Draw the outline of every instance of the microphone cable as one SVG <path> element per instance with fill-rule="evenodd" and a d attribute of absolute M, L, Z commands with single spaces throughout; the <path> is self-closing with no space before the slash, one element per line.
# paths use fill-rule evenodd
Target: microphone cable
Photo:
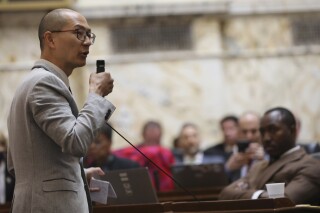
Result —
<path fill-rule="evenodd" d="M 198 198 L 195 195 L 195 194 L 190 191 L 185 187 L 178 181 L 169 174 L 148 157 L 140 150 L 127 139 L 120 133 L 108 123 L 106 122 L 107 125 L 114 131 L 123 139 L 129 144 L 145 158 L 157 168 L 173 181 L 182 189 L 191 196 L 192 196 L 194 200 L 199 202 Z"/>

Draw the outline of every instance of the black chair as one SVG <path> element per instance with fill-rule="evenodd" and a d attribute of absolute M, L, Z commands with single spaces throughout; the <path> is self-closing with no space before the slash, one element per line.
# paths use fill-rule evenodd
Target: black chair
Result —
<path fill-rule="evenodd" d="M 320 160 L 320 152 L 315 153 L 311 154 L 311 156 L 319 160 Z"/>

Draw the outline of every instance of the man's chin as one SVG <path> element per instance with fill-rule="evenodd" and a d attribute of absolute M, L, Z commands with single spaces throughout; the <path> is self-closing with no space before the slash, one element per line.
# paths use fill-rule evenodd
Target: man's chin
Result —
<path fill-rule="evenodd" d="M 190 155 L 194 155 L 198 153 L 197 152 L 200 150 L 198 149 L 190 149 L 186 152 Z"/>
<path fill-rule="evenodd" d="M 80 67 L 82 67 L 86 65 L 86 60 L 80 62 Z"/>
<path fill-rule="evenodd" d="M 85 66 L 86 64 L 86 62 L 80 62 L 76 64 L 75 67 L 76 68 L 80 68 Z"/>

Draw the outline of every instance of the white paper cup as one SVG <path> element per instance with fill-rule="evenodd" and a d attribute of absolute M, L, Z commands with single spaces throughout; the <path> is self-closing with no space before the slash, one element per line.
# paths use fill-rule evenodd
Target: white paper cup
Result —
<path fill-rule="evenodd" d="M 274 183 L 270 184 L 266 184 L 266 186 L 269 198 L 279 198 L 284 197 L 284 195 L 285 183 Z"/>

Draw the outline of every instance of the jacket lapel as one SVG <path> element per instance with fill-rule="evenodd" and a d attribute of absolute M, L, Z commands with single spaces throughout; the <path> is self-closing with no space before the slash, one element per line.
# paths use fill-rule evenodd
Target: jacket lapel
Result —
<path fill-rule="evenodd" d="M 36 62 L 35 66 L 32 67 L 32 69 L 38 68 L 42 68 L 51 73 L 57 76 L 60 80 L 64 82 L 67 88 L 68 88 L 69 92 L 65 92 L 65 94 L 64 94 L 70 105 L 72 112 L 75 117 L 78 117 L 78 113 L 79 114 L 77 106 L 73 97 L 72 92 L 70 86 L 67 85 L 66 80 L 64 81 L 62 75 L 52 67 L 50 65 L 40 61 L 38 62 Z"/>
<path fill-rule="evenodd" d="M 296 151 L 295 152 L 281 158 L 270 165 L 266 168 L 259 171 L 261 171 L 259 174 L 259 178 L 257 178 L 258 182 L 257 183 L 257 188 L 264 188 L 264 186 L 272 177 L 275 173 L 276 173 L 288 163 L 294 161 L 301 159 L 305 152 L 303 149 L 298 149 L 300 150 Z"/>

